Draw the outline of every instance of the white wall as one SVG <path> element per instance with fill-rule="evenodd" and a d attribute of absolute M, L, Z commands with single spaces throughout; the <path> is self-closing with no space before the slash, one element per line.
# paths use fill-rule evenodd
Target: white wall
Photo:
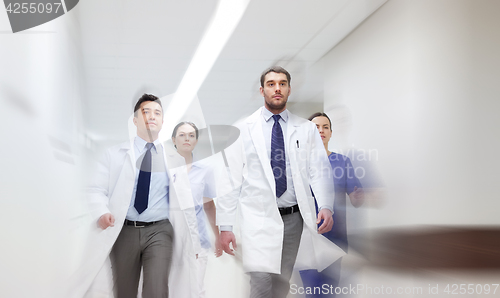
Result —
<path fill-rule="evenodd" d="M 65 292 L 68 278 L 79 265 L 83 239 L 79 239 L 78 228 L 80 217 L 84 212 L 79 200 L 80 180 L 77 169 L 83 142 L 82 109 L 80 104 L 83 97 L 81 60 L 78 23 L 71 12 L 53 21 L 26 31 L 12 34 L 6 12 L 2 10 L 0 18 L 0 99 L 2 114 L 0 118 L 0 145 L 2 149 L 0 181 L 0 216 L 4 225 L 1 233 L 2 245 L 0 249 L 0 297 L 70 297 Z"/>
<path fill-rule="evenodd" d="M 492 0 L 475 1 L 467 0 L 390 0 L 318 62 L 325 68 L 325 111 L 333 116 L 334 140 L 330 149 L 351 148 L 378 150 L 378 160 L 373 162 L 379 169 L 387 190 L 385 208 L 369 210 L 369 226 L 397 226 L 409 224 L 479 225 L 498 225 L 500 221 L 497 212 L 500 208 L 496 186 L 500 178 L 498 153 L 500 149 L 499 131 L 500 57 L 500 20 L 497 13 L 500 8 L 500 2 Z M 339 115 L 350 116 L 352 122 L 337 119 Z"/>

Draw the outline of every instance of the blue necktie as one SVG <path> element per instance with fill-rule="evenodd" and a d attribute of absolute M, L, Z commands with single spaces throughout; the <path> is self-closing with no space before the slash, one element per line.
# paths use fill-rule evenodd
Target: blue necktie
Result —
<path fill-rule="evenodd" d="M 276 191 L 276 195 L 278 199 L 287 189 L 286 167 L 286 163 L 284 141 L 283 133 L 279 121 L 281 117 L 280 115 L 273 115 L 274 120 L 275 122 L 272 129 L 271 148 L 271 165 L 275 179 Z"/>
<path fill-rule="evenodd" d="M 136 194 L 134 205 L 135 208 L 138 212 L 140 214 L 146 210 L 148 206 L 149 192 L 151 176 L 152 159 L 151 148 L 155 145 L 152 143 L 146 143 L 147 150 L 142 161 L 137 185 Z"/>

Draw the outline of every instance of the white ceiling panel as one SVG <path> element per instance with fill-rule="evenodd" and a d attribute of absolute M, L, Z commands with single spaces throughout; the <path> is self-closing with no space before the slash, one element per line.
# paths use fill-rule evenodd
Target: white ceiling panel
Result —
<path fill-rule="evenodd" d="M 134 98 L 140 92 L 148 91 L 163 96 L 175 92 L 216 9 L 217 1 L 197 0 L 172 1 L 160 0 L 137 1 L 133 0 L 88 0 L 80 2 L 76 9 L 80 22 L 86 86 L 86 127 L 90 134 L 113 140 L 126 138 L 125 123 L 130 115 Z M 205 115 L 206 122 L 210 124 L 230 124 L 262 105 L 262 99 L 258 93 L 260 73 L 266 68 L 277 63 L 288 69 L 292 74 L 292 91 L 291 102 L 301 102 L 322 101 L 316 78 L 312 79 L 307 70 L 312 65 L 387 0 L 316 0 L 312 1 L 294 0 L 251 0 L 242 18 L 198 92 L 198 96 Z"/>

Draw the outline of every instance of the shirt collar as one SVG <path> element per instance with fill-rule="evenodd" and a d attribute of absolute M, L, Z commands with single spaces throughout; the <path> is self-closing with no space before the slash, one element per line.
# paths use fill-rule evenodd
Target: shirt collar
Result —
<path fill-rule="evenodd" d="M 144 149 L 145 151 L 146 144 L 149 143 L 137 135 L 134 140 L 134 144 L 141 153 Z M 154 146 L 153 147 L 155 151 L 156 152 L 157 152 L 157 148 L 160 148 L 157 146 L 161 146 L 159 139 L 158 139 L 153 142 Z"/>
<path fill-rule="evenodd" d="M 265 121 L 267 122 L 271 119 L 274 114 L 271 112 L 265 107 L 263 107 L 262 110 L 262 116 L 263 116 Z M 288 121 L 288 111 L 286 108 L 284 111 L 279 114 L 285 123 Z"/>

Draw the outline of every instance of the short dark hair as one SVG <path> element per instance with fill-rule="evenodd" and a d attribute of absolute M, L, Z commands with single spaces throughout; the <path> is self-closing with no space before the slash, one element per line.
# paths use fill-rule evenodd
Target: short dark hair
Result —
<path fill-rule="evenodd" d="M 184 121 L 179 123 L 174 127 L 172 135 L 172 138 L 175 138 L 178 128 L 183 125 L 187 124 L 191 126 L 195 129 L 196 137 L 197 140 L 199 136 L 199 132 L 197 126 L 193 123 L 188 121 Z"/>
<path fill-rule="evenodd" d="M 260 79 L 261 88 L 262 87 L 264 87 L 264 83 L 265 77 L 268 73 L 273 72 L 278 73 L 282 73 L 286 75 L 288 83 L 288 85 L 291 85 L 291 76 L 287 70 L 280 66 L 272 66 L 264 71 L 261 76 Z"/>
<path fill-rule="evenodd" d="M 141 108 L 141 104 L 145 102 L 151 101 L 152 102 L 157 102 L 163 110 L 163 108 L 161 102 L 157 96 L 150 94 L 143 94 L 139 100 L 137 102 L 134 108 L 134 116 L 137 117 L 137 111 Z"/>
<path fill-rule="evenodd" d="M 331 121 L 327 114 L 322 112 L 317 112 L 313 114 L 307 119 L 310 121 L 312 121 L 314 118 L 319 117 L 326 117 L 328 120 L 330 124 L 330 130 L 332 130 Z"/>

